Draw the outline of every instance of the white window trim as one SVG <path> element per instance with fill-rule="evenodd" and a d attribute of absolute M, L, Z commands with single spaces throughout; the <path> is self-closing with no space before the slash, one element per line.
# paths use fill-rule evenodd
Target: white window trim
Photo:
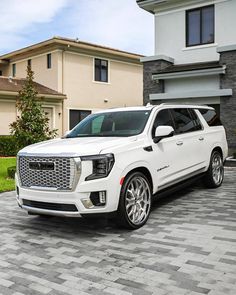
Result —
<path fill-rule="evenodd" d="M 218 45 L 218 43 L 212 43 L 210 44 L 196 45 L 197 46 L 192 45 L 194 46 L 186 47 L 182 48 L 182 51 L 188 51 L 192 50 L 203 49 L 213 47 L 217 47 Z"/>

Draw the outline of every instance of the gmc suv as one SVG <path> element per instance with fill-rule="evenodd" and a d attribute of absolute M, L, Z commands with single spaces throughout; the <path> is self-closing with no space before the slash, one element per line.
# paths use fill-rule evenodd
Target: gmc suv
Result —
<path fill-rule="evenodd" d="M 224 173 L 223 163 L 228 153 L 225 131 L 213 108 L 202 106 L 161 104 L 156 106 L 119 108 L 100 112 L 88 116 L 76 126 L 64 137 L 35 144 L 24 148 L 18 154 L 16 182 L 17 201 L 20 207 L 26 210 L 29 214 L 67 216 L 92 216 L 90 214 L 115 213 L 118 222 L 128 228 L 135 229 L 143 226 L 149 217 L 153 196 L 158 197 L 161 193 L 197 176 L 202 176 L 206 186 L 210 188 L 217 188 L 222 184 Z"/>

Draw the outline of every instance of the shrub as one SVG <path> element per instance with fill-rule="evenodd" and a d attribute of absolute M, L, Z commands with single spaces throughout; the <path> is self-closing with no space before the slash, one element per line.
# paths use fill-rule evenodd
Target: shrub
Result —
<path fill-rule="evenodd" d="M 16 170 L 16 166 L 11 166 L 13 167 L 8 167 L 7 169 L 7 173 L 8 177 L 14 179 L 15 177 Z"/>
<path fill-rule="evenodd" d="M 13 136 L 7 135 L 0 135 L 0 156 L 15 156 L 17 152 L 16 143 L 15 138 Z"/>
<path fill-rule="evenodd" d="M 27 68 L 27 76 L 24 84 L 22 88 L 19 93 L 16 105 L 17 109 L 20 114 L 14 122 L 10 124 L 11 134 L 15 137 L 17 149 L 19 150 L 28 145 L 35 143 L 53 138 L 57 135 L 57 130 L 50 130 L 48 122 L 50 122 L 43 110 L 42 105 L 37 97 L 38 93 L 33 82 L 34 74 L 29 65 Z"/>

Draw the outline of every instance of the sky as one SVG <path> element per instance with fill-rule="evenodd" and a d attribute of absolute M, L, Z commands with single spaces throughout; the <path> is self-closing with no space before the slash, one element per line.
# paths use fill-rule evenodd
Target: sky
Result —
<path fill-rule="evenodd" d="M 79 38 L 79 40 L 115 48 L 135 53 L 146 55 L 154 55 L 154 20 L 153 15 L 139 8 L 135 0 L 1 0 L 0 37 L 0 54 L 4 54 L 57 36 L 72 38 Z"/>

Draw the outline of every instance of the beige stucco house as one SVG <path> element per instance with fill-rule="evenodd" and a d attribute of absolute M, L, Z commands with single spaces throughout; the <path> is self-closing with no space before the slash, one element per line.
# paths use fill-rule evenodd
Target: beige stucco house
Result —
<path fill-rule="evenodd" d="M 59 135 L 63 134 L 67 130 L 71 129 L 76 123 L 92 112 L 103 109 L 124 106 L 143 105 L 143 68 L 140 62 L 141 55 L 139 55 L 123 51 L 76 40 L 57 37 L 48 40 L 4 55 L 0 56 L 0 75 L 17 79 L 25 77 L 27 65 L 30 65 L 34 73 L 35 81 L 54 91 L 54 97 L 58 96 L 57 100 L 45 96 L 44 107 L 51 121 L 51 127 L 59 129 Z M 13 112 L 13 97 L 10 98 L 4 94 L 0 96 L 0 117 L 4 119 L 0 125 L 0 134 L 6 134 L 8 131 L 9 118 L 14 119 L 16 111 Z M 0 95 L 1 93 L 1 83 L 0 85 Z M 8 117 L 8 113 L 12 115 Z"/>

